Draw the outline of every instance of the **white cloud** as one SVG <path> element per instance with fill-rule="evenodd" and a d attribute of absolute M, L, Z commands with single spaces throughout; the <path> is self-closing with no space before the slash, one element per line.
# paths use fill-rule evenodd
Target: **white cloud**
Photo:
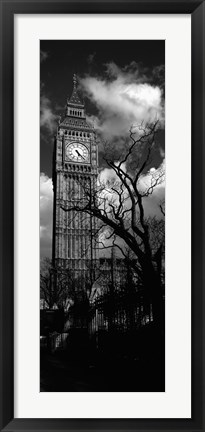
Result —
<path fill-rule="evenodd" d="M 41 173 L 40 178 L 40 234 L 41 252 L 41 256 L 46 256 L 51 257 L 52 239 L 52 227 L 53 205 L 53 196 L 52 179 L 47 176 L 43 173 Z"/>
<path fill-rule="evenodd" d="M 153 194 L 154 193 L 156 194 L 160 188 L 165 188 L 165 160 L 163 160 L 161 164 L 157 169 L 153 167 L 144 175 L 142 175 L 140 176 L 139 185 L 139 189 L 143 192 L 144 190 L 144 192 L 154 184 L 157 179 L 160 179 L 159 183 L 154 186 Z"/>
<path fill-rule="evenodd" d="M 162 175 L 160 182 L 154 187 L 153 192 L 152 194 L 147 197 L 143 199 L 144 210 L 146 215 L 148 216 L 155 217 L 155 216 L 161 218 L 162 214 L 159 205 L 165 198 L 165 160 L 163 160 L 162 164 L 156 169 L 154 168 L 150 169 L 148 173 L 140 178 L 140 182 L 139 186 L 142 190 L 146 191 L 152 184 L 152 181 Z"/>
<path fill-rule="evenodd" d="M 41 50 L 40 51 L 40 61 L 41 63 L 45 61 L 46 61 L 47 57 L 48 59 L 49 53 L 48 52 Z"/>
<path fill-rule="evenodd" d="M 95 105 L 98 111 L 98 115 L 93 118 L 96 127 L 103 135 L 104 139 L 111 139 L 114 137 L 121 137 L 127 135 L 131 125 L 143 122 L 150 122 L 159 119 L 162 124 L 164 120 L 164 108 L 163 91 L 160 85 L 155 85 L 149 81 L 151 80 L 144 75 L 142 80 L 139 76 L 138 66 L 134 61 L 131 65 L 121 69 L 113 63 L 107 65 L 108 78 L 87 76 L 80 81 L 81 87 L 84 92 Z"/>
<path fill-rule="evenodd" d="M 98 178 L 100 183 L 106 184 L 108 182 L 112 182 L 119 181 L 119 179 L 117 175 L 113 169 L 109 168 L 104 168 L 99 172 L 99 176 Z M 122 163 L 121 167 L 124 172 L 126 172 L 126 167 L 125 163 Z M 117 165 L 121 162 L 115 162 L 116 166 Z"/>
<path fill-rule="evenodd" d="M 50 134 L 53 134 L 56 129 L 57 125 L 57 120 L 59 116 L 55 114 L 54 113 L 51 106 L 51 101 L 44 95 L 46 94 L 42 94 L 41 97 L 40 119 L 40 123 L 41 127 L 45 127 Z"/>

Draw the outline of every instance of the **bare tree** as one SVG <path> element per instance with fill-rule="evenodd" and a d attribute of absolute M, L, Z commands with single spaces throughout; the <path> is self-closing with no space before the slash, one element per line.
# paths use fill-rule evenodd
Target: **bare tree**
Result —
<path fill-rule="evenodd" d="M 58 267 L 53 268 L 50 258 L 45 258 L 41 261 L 40 282 L 40 287 L 41 299 L 45 300 L 46 303 L 49 309 L 53 309 L 54 305 L 60 309 L 67 310 L 71 301 L 73 300 L 74 296 L 75 289 L 76 283 L 75 276 L 73 271 L 69 269 L 65 269 Z"/>
<path fill-rule="evenodd" d="M 116 247 L 121 253 L 126 258 L 125 247 L 129 248 L 134 257 L 132 263 L 149 301 L 152 305 L 154 321 L 156 325 L 162 326 L 164 318 L 163 287 L 163 280 L 162 273 L 164 249 L 164 205 L 161 203 L 161 213 L 158 219 L 145 215 L 146 200 L 164 180 L 164 171 L 162 167 L 156 170 L 152 169 L 152 159 L 156 146 L 156 138 L 158 130 L 158 121 L 151 124 L 141 125 L 130 130 L 130 140 L 125 145 L 124 152 L 116 163 L 115 153 L 112 153 L 111 146 L 106 148 L 106 154 L 104 158 L 108 168 L 110 168 L 113 174 L 109 180 L 101 181 L 100 176 L 96 187 L 89 188 L 86 184 L 82 184 L 84 199 L 79 203 L 71 204 L 61 208 L 65 211 L 73 210 L 91 215 L 99 220 L 99 229 L 95 232 L 98 236 L 97 242 L 104 247 Z"/>

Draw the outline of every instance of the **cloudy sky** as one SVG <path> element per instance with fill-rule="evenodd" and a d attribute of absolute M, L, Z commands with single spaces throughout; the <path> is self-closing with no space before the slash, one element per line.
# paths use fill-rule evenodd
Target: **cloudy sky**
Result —
<path fill-rule="evenodd" d="M 153 164 L 153 168 L 158 169 L 164 162 L 164 80 L 165 46 L 164 41 L 41 41 L 41 67 L 40 71 L 41 79 L 41 118 L 40 151 L 41 157 L 40 166 L 41 172 L 40 179 L 41 241 L 41 256 L 51 256 L 52 218 L 52 200 L 53 196 L 51 175 L 52 171 L 52 156 L 54 137 L 59 116 L 63 115 L 67 97 L 71 95 L 73 84 L 72 78 L 74 73 L 77 73 L 79 80 L 79 87 L 86 106 L 86 111 L 89 118 L 96 127 L 100 141 L 106 141 L 115 148 L 116 156 L 120 155 L 120 151 L 132 125 L 145 121 L 159 120 L 161 129 L 158 135 L 158 147 Z M 99 150 L 101 170 L 104 170 L 102 155 L 104 149 L 100 146 Z M 150 208 L 155 209 L 155 197 L 151 197 Z M 162 197 L 164 192 L 162 185 L 157 193 Z"/>

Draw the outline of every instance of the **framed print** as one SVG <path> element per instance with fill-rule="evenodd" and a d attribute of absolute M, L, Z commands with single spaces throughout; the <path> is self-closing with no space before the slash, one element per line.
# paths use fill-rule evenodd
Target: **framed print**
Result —
<path fill-rule="evenodd" d="M 204 35 L 204 1 L 191 2 L 56 2 L 1 2 L 2 44 L 2 196 L 1 343 L 1 430 L 113 430 L 150 429 L 203 430 L 203 367 L 203 183 Z"/>

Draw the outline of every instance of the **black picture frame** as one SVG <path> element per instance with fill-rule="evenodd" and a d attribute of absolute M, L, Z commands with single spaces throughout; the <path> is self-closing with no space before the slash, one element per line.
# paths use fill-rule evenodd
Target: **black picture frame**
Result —
<path fill-rule="evenodd" d="M 203 121 L 205 78 L 204 63 L 205 59 L 204 52 L 205 45 L 204 41 L 205 5 L 203 0 L 152 0 L 88 1 L 59 1 L 55 0 L 45 1 L 15 1 L 1 0 L 0 4 L 1 12 L 1 106 L 1 152 L 0 156 L 1 166 L 1 238 L 0 245 L 1 266 L 0 270 L 1 278 L 1 319 L 0 326 L 1 378 L 0 389 L 1 401 L 0 422 L 1 430 L 8 431 L 24 431 L 99 430 L 103 431 L 118 430 L 153 430 L 200 431 L 205 430 L 205 406 L 204 402 L 205 394 L 204 353 L 205 347 L 204 338 L 205 309 L 204 300 L 204 273 L 203 269 L 204 251 L 204 243 L 203 214 L 205 201 L 204 196 L 204 130 Z M 35 14 L 93 13 L 108 13 L 171 14 L 191 14 L 192 28 L 192 175 L 192 344 L 192 419 L 186 419 L 25 419 L 14 419 L 14 317 L 14 186 L 14 131 L 13 127 L 14 115 L 13 109 L 14 73 L 13 67 L 14 27 L 14 14 Z"/>

